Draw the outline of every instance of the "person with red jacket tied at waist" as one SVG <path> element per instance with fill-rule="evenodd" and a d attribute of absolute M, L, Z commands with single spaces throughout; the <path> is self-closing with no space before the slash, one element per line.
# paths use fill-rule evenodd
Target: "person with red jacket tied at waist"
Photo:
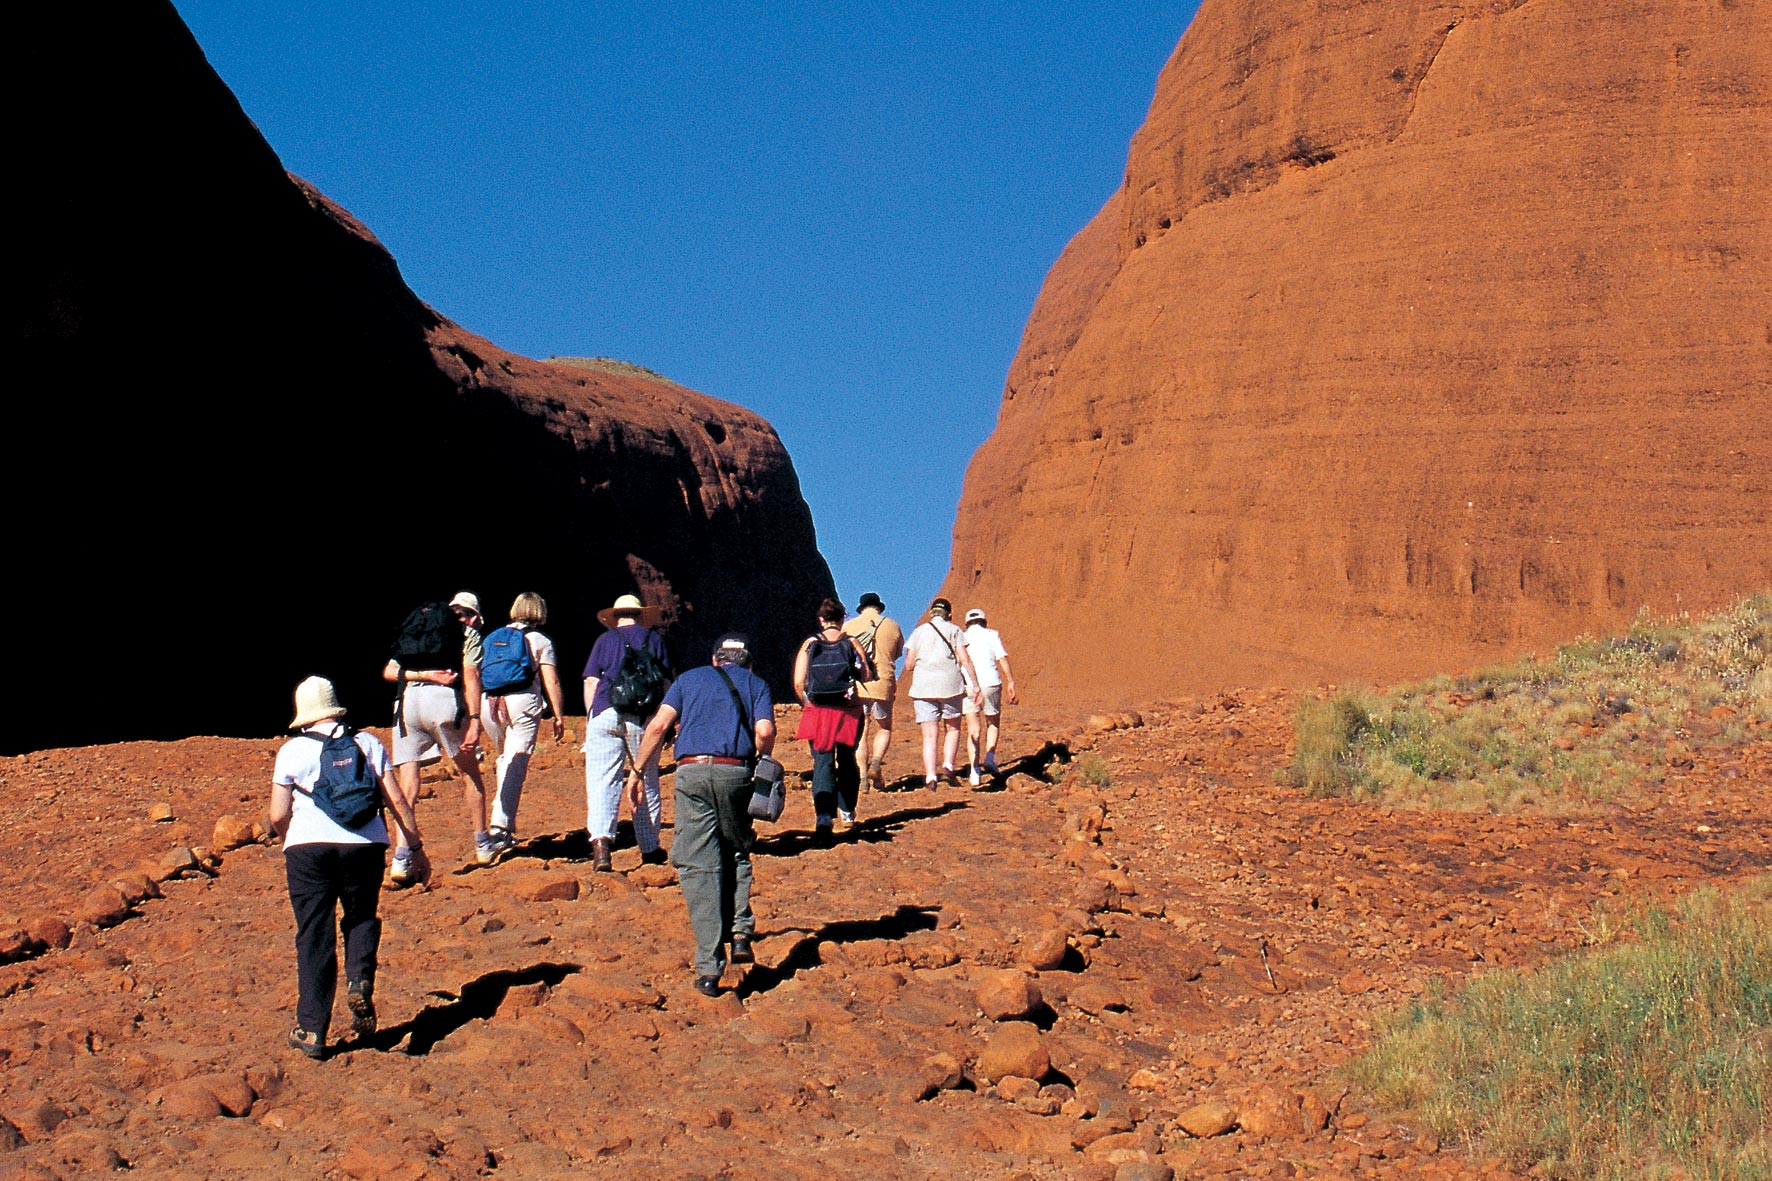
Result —
<path fill-rule="evenodd" d="M 860 771 L 855 753 L 864 727 L 863 705 L 854 693 L 857 684 L 873 679 L 875 669 L 857 640 L 843 633 L 845 610 L 841 604 L 827 597 L 816 612 L 819 631 L 802 643 L 796 658 L 793 681 L 803 709 L 796 737 L 809 743 L 813 760 L 813 790 L 817 843 L 829 844 L 836 824 L 846 829 L 854 825 L 860 785 Z"/>
<path fill-rule="evenodd" d="M 674 833 L 671 852 L 695 936 L 694 987 L 705 996 L 718 996 L 729 943 L 732 963 L 752 962 L 754 925 L 751 907 L 752 781 L 755 758 L 772 753 L 775 734 L 772 699 L 766 683 L 750 671 L 751 655 L 747 638 L 731 632 L 717 640 L 710 665 L 691 669 L 675 680 L 643 733 L 635 769 L 628 772 L 627 791 L 635 799 L 643 786 L 639 768 L 656 758 L 672 725 L 677 724 Z"/>

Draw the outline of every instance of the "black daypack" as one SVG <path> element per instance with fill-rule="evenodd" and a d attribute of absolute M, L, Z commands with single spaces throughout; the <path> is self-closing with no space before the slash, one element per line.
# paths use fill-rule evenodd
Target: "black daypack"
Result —
<path fill-rule="evenodd" d="M 422 670 L 451 669 L 460 672 L 463 657 L 464 627 L 446 602 L 433 602 L 419 605 L 409 613 L 399 629 L 393 648 L 392 659 L 403 668 Z"/>
<path fill-rule="evenodd" d="M 623 636 L 624 650 L 621 664 L 609 687 L 608 694 L 610 703 L 619 713 L 632 716 L 651 716 L 662 702 L 669 678 L 669 670 L 661 660 L 645 647 L 644 637 L 637 648 Z M 643 628 L 630 629 L 645 635 Z"/>
<path fill-rule="evenodd" d="M 833 642 L 816 635 L 809 643 L 806 687 L 808 698 L 815 704 L 830 705 L 841 704 L 849 699 L 853 685 L 868 678 L 869 671 L 862 667 L 860 655 L 850 637 L 843 636 Z"/>
<path fill-rule="evenodd" d="M 381 786 L 369 768 L 364 754 L 349 728 L 342 728 L 339 734 L 328 737 L 312 733 L 302 735 L 322 743 L 319 777 L 312 791 L 295 785 L 296 790 L 311 798 L 320 811 L 342 827 L 354 831 L 369 823 L 381 810 Z"/>

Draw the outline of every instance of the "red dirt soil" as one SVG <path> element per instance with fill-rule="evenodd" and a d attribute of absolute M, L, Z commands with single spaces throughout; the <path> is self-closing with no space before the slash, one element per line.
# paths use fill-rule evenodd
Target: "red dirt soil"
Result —
<path fill-rule="evenodd" d="M 945 591 L 959 607 L 986 606 L 1015 649 L 1018 669 L 1045 701 L 1106 703 L 1237 685 L 1397 679 L 1489 661 L 1652 612 L 1711 610 L 1772 585 L 1772 53 L 1764 0 L 1679 6 L 1507 0 L 1442 3 L 1207 0 L 1160 77 L 1147 120 L 1131 146 L 1124 184 L 1054 265 L 1007 378 L 998 428 L 968 469 Z"/>
<path fill-rule="evenodd" d="M 690 989 L 688 924 L 672 872 L 620 850 L 614 874 L 596 875 L 584 859 L 582 760 L 569 744 L 540 750 L 525 795 L 520 853 L 493 869 L 452 872 L 467 852 L 454 783 L 433 772 L 421 813 L 439 867 L 433 890 L 384 894 L 379 1039 L 313 1064 L 282 1045 L 295 1004 L 292 931 L 278 850 L 258 842 L 194 857 L 208 867 L 165 880 L 185 848 L 250 840 L 278 740 L 196 739 L 50 751 L 0 761 L 0 847 L 15 881 L 0 928 L 0 1179 L 86 1178 L 127 1163 L 132 1177 L 501 1178 L 1155 1178 L 1497 1178 L 1506 1170 L 1373 1110 L 1336 1070 L 1370 1040 L 1373 1020 L 1430 986 L 1577 947 L 1595 902 L 1725 881 L 1772 867 L 1762 796 L 1772 768 L 1772 734 L 1651 782 L 1640 800 L 1583 816 L 1429 814 L 1310 799 L 1273 784 L 1287 757 L 1295 699 L 1280 691 L 1172 702 L 1080 726 L 1011 711 L 1005 750 L 1011 772 L 997 788 L 864 793 L 859 827 L 831 849 L 813 847 L 803 786 L 780 826 L 763 826 L 756 869 L 759 964 L 727 973 L 727 994 L 710 1002 Z M 1095 788 L 1050 760 L 1049 738 L 1101 757 L 1112 785 Z M 1030 1075 L 989 1082 L 1011 1049 Z M 807 768 L 803 745 L 783 743 L 792 771 Z M 888 771 L 909 771 L 914 752 L 899 745 Z"/>

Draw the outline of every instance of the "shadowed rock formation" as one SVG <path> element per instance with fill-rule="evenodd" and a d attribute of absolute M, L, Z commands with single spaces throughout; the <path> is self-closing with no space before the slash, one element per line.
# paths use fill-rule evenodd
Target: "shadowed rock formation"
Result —
<path fill-rule="evenodd" d="M 473 587 L 497 624 L 515 592 L 533 588 L 548 597 L 570 701 L 602 607 L 631 589 L 666 606 L 677 659 L 704 661 L 714 636 L 732 626 L 752 631 L 770 676 L 780 683 L 801 622 L 833 587 L 789 458 L 772 428 L 755 414 L 639 372 L 557 365 L 514 356 L 439 316 L 410 292 L 384 248 L 348 214 L 288 174 L 207 62 L 169 3 L 108 6 L 100 17 L 66 6 L 38 6 L 19 18 L 18 129 L 12 285 L 6 604 L 9 620 L 37 636 L 28 676 L 11 676 L 0 750 L 131 737 L 276 732 L 288 718 L 290 689 L 306 673 L 330 674 L 362 721 L 387 715 L 379 668 L 396 625 L 413 602 Z"/>
<path fill-rule="evenodd" d="M 986 604 L 1009 639 L 1025 682 L 1043 696 L 1118 697 L 1227 684 L 1397 677 L 1481 661 L 1652 611 L 1709 608 L 1772 583 L 1772 53 L 1764 0 L 1665 5 L 1364 0 L 1334 5 L 1208 0 L 1162 73 L 1147 121 L 1132 143 L 1124 184 L 1052 268 L 1009 374 L 998 426 L 967 472 L 947 589 L 959 606 Z"/>

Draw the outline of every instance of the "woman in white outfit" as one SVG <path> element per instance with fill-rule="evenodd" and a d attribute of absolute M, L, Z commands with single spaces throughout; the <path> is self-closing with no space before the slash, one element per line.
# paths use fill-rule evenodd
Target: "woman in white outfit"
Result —
<path fill-rule="evenodd" d="M 500 856 L 514 847 L 517 810 L 530 759 L 534 751 L 541 721 L 550 715 L 555 742 L 563 740 L 564 728 L 561 688 L 553 642 L 538 629 L 547 622 L 547 606 L 542 596 L 529 591 L 516 597 L 510 609 L 510 628 L 521 633 L 536 671 L 526 687 L 497 696 L 487 695 L 482 713 L 482 724 L 498 747 L 494 798 L 490 819 L 490 836 Z"/>

